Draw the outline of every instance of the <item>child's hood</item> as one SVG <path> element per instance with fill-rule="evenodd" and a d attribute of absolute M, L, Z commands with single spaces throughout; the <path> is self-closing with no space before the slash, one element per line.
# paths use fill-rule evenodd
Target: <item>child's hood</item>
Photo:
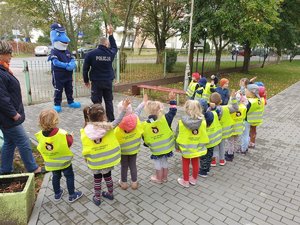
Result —
<path fill-rule="evenodd" d="M 132 113 L 132 114 L 127 115 L 124 117 L 123 118 L 120 124 L 119 123 L 119 127 L 123 130 L 127 132 L 130 132 L 136 128 L 137 124 L 137 117 L 136 115 Z"/>
<path fill-rule="evenodd" d="M 88 123 L 84 129 L 84 130 L 86 134 L 89 139 L 94 140 L 102 138 L 109 130 L 113 129 L 113 127 L 111 123 L 107 122 L 94 122 L 92 123 Z"/>
<path fill-rule="evenodd" d="M 200 126 L 202 122 L 203 118 L 204 117 L 199 117 L 196 119 L 194 119 L 186 115 L 182 117 L 182 122 L 188 129 L 192 130 L 199 129 Z"/>

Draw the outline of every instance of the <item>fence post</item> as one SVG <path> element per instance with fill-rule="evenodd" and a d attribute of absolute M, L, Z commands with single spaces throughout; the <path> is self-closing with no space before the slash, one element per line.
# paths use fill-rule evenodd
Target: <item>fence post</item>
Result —
<path fill-rule="evenodd" d="M 164 56 L 164 79 L 166 77 L 166 73 L 167 61 L 167 52 L 165 49 Z"/>
<path fill-rule="evenodd" d="M 120 81 L 120 59 L 121 61 L 120 56 L 120 51 L 118 51 L 117 54 L 117 60 L 116 58 L 117 63 L 116 68 L 117 66 L 116 70 L 116 74 L 117 72 L 116 77 L 117 83 L 121 82 Z"/>
<path fill-rule="evenodd" d="M 26 89 L 26 93 L 28 101 L 28 105 L 32 104 L 32 95 L 31 88 L 30 79 L 29 72 L 28 61 L 25 61 L 24 59 L 23 64 L 24 68 L 23 72 L 24 70 L 25 79 Z"/>
<path fill-rule="evenodd" d="M 77 61 L 78 66 L 77 64 L 75 68 L 73 71 L 73 83 L 74 81 L 73 88 L 74 93 L 75 91 L 75 95 L 76 99 L 78 97 L 77 88 L 77 71 L 80 75 L 81 61 L 79 58 Z"/>

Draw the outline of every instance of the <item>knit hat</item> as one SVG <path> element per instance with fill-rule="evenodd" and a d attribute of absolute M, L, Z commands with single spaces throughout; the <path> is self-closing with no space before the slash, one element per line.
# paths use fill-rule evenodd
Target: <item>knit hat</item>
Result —
<path fill-rule="evenodd" d="M 250 84 L 248 85 L 247 86 L 247 90 L 252 93 L 258 98 L 260 98 L 259 91 L 259 86 L 255 84 Z"/>
<path fill-rule="evenodd" d="M 262 82 L 255 82 L 256 85 L 260 87 L 263 87 L 264 85 L 264 83 Z"/>
<path fill-rule="evenodd" d="M 121 102 L 119 102 L 117 107 L 118 111 L 118 115 L 119 114 L 121 113 L 123 109 L 123 104 L 122 106 L 123 102 L 122 100 Z M 126 110 L 126 114 L 124 115 L 128 115 L 132 113 L 133 112 L 131 104 L 129 104 Z"/>
<path fill-rule="evenodd" d="M 194 72 L 193 74 L 192 72 L 192 77 L 196 79 L 197 80 L 199 80 L 201 76 L 198 72 Z"/>
<path fill-rule="evenodd" d="M 137 117 L 134 113 L 130 114 L 124 117 L 123 118 L 120 124 L 119 123 L 119 127 L 123 130 L 127 132 L 130 132 L 136 128 L 137 124 Z"/>
<path fill-rule="evenodd" d="M 201 78 L 198 82 L 201 87 L 205 87 L 207 82 L 207 80 L 204 76 L 203 78 Z"/>
<path fill-rule="evenodd" d="M 0 55 L 2 55 L 11 54 L 12 52 L 12 47 L 9 42 L 1 40 L 0 43 Z"/>
<path fill-rule="evenodd" d="M 225 78 L 222 78 L 220 81 L 220 87 L 222 87 L 227 83 L 229 83 L 229 80 Z"/>

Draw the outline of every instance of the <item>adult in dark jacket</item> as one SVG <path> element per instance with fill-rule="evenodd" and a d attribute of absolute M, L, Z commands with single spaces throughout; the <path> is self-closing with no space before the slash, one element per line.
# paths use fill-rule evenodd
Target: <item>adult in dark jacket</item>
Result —
<path fill-rule="evenodd" d="M 98 103 L 102 104 L 102 96 L 105 102 L 106 114 L 109 121 L 114 121 L 113 100 L 112 87 L 113 81 L 115 77 L 112 65 L 114 58 L 118 50 L 115 40 L 113 36 L 113 28 L 109 25 L 108 31 L 109 37 L 108 39 L 104 37 L 100 39 L 100 44 L 98 48 L 88 53 L 85 57 L 83 68 L 83 76 L 84 82 L 86 87 L 90 87 L 90 80 L 91 82 L 91 99 L 94 104 Z"/>
<path fill-rule="evenodd" d="M 4 142 L 1 152 L 1 174 L 8 174 L 13 172 L 13 160 L 15 148 L 18 147 L 21 158 L 28 172 L 40 173 L 45 171 L 44 169 L 38 166 L 33 156 L 30 141 L 22 125 L 25 119 L 24 107 L 23 106 L 20 86 L 19 82 L 12 72 L 9 68 L 9 64 L 11 59 L 12 49 L 11 45 L 5 41 L 0 41 L 0 128 L 3 134 Z"/>

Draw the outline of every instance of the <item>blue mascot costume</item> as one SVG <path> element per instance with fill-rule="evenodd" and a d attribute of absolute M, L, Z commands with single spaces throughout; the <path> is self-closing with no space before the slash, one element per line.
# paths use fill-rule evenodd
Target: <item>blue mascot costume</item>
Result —
<path fill-rule="evenodd" d="M 59 23 L 55 23 L 51 25 L 50 39 L 53 47 L 49 56 L 48 61 L 52 60 L 51 61 L 52 81 L 55 90 L 54 95 L 54 109 L 58 112 L 62 111 L 61 105 L 63 88 L 67 98 L 68 106 L 71 108 L 80 108 L 81 106 L 79 102 L 74 102 L 73 95 L 73 86 L 72 84 L 73 80 L 72 76 L 73 72 L 76 66 L 75 60 L 70 51 L 67 50 L 67 47 L 70 40 L 67 35 L 65 29 Z"/>

